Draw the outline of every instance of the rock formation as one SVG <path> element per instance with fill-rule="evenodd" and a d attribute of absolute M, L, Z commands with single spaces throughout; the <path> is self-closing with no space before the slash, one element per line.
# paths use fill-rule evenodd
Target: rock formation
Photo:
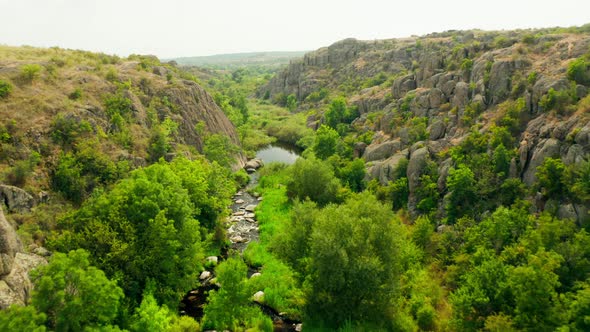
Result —
<path fill-rule="evenodd" d="M 29 277 L 29 272 L 41 264 L 46 264 L 45 258 L 34 254 L 28 254 L 23 252 L 22 245 L 12 225 L 6 219 L 0 205 L 0 309 L 4 309 L 13 304 L 18 304 L 23 305 L 27 304 L 31 294 L 32 288 L 32 284 Z"/>

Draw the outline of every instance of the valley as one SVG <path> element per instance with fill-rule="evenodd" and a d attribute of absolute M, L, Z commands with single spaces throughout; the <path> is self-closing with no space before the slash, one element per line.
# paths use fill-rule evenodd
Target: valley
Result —
<path fill-rule="evenodd" d="M 590 330 L 590 216 L 590 27 L 577 27 L 495 31 L 455 30 L 405 38 L 365 41 L 348 38 L 311 52 L 247 54 L 168 61 L 141 55 L 123 57 L 68 49 L 0 46 L 0 330 L 13 331 L 585 331 Z"/>

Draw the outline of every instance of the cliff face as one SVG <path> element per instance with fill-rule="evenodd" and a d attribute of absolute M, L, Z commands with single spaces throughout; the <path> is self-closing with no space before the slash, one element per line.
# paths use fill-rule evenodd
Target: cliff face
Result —
<path fill-rule="evenodd" d="M 588 86 L 575 82 L 567 75 L 568 67 L 575 60 L 590 54 L 590 34 L 579 31 L 575 33 L 546 30 L 505 32 L 457 31 L 413 38 L 372 41 L 345 40 L 307 54 L 271 79 L 268 84 L 260 89 L 259 94 L 272 97 L 282 94 L 294 94 L 300 102 L 300 109 L 313 108 L 326 109 L 325 102 L 309 96 L 322 88 L 330 91 L 332 96 L 346 94 L 349 103 L 358 107 L 361 116 L 351 124 L 359 132 L 371 130 L 376 133 L 369 147 L 358 143 L 355 153 L 367 161 L 369 174 L 384 184 L 393 179 L 394 170 L 401 159 L 409 159 L 408 176 L 410 191 L 410 210 L 415 209 L 414 191 L 428 162 L 435 161 L 438 165 L 440 194 L 445 193 L 445 179 L 452 161 L 441 157 L 443 152 L 463 141 L 474 126 L 482 133 L 490 130 L 511 107 L 517 109 L 519 123 L 513 132 L 519 154 L 511 162 L 511 176 L 521 178 L 524 183 L 530 186 L 536 182 L 535 169 L 548 157 L 560 157 L 566 165 L 580 162 L 588 158 L 590 125 L 588 104 L 580 102 L 588 93 Z M 585 208 L 571 204 L 560 210 L 563 216 L 580 218 L 586 215 Z M 416 136 L 411 119 L 425 121 L 426 134 Z M 321 114 L 316 114 L 308 123 L 314 127 L 323 121 Z M 558 105 L 560 100 L 569 100 L 563 105 Z"/>

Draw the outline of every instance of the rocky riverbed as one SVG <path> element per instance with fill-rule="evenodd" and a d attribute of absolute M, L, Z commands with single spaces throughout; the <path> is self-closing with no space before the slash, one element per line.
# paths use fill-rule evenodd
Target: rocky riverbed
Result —
<path fill-rule="evenodd" d="M 259 227 L 256 215 L 256 207 L 264 198 L 257 193 L 252 191 L 257 185 L 259 175 L 252 166 L 257 165 L 256 169 L 262 166 L 262 162 L 251 162 L 247 165 L 250 176 L 250 181 L 248 185 L 240 190 L 234 195 L 231 207 L 231 214 L 225 221 L 225 226 L 227 230 L 226 236 L 230 243 L 229 250 L 234 250 L 242 254 L 250 242 L 259 240 Z M 208 292 L 219 289 L 219 285 L 214 283 L 215 273 L 213 269 L 202 271 L 199 277 L 200 287 L 192 290 L 182 299 L 180 306 L 180 313 L 201 319 L 203 315 L 203 308 L 207 301 Z M 301 331 L 302 325 L 285 317 L 272 308 L 262 304 L 260 300 L 265 294 L 260 291 L 253 295 L 253 304 L 259 306 L 264 314 L 270 317 L 273 321 L 274 331 Z M 215 264 L 220 260 L 225 259 L 227 254 L 220 257 L 212 256 L 207 258 L 208 262 Z M 259 276 L 261 272 L 249 267 L 248 278 Z"/>

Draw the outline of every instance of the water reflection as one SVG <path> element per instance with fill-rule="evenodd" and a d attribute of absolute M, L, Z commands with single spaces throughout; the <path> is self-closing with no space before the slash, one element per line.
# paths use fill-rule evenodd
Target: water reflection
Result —
<path fill-rule="evenodd" d="M 299 156 L 299 150 L 295 147 L 286 146 L 282 144 L 273 143 L 267 147 L 258 151 L 255 157 L 260 159 L 266 164 L 273 162 L 280 162 L 288 164 L 293 164 Z"/>

